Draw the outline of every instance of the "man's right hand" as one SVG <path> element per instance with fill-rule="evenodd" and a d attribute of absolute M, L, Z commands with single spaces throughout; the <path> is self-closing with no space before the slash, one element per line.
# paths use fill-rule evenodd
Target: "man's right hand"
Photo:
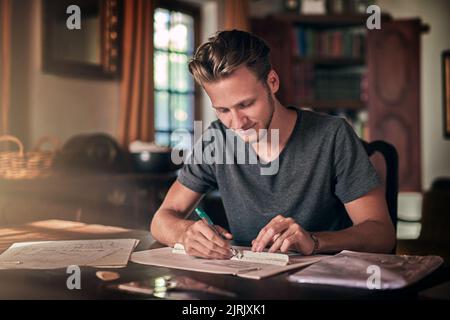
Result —
<path fill-rule="evenodd" d="M 191 224 L 182 235 L 181 240 L 187 254 L 193 256 L 211 259 L 228 259 L 232 256 L 230 243 L 214 232 L 211 227 L 206 224 L 203 220 L 200 220 Z M 228 231 L 221 227 L 216 225 L 215 227 L 220 234 L 227 239 L 231 240 L 232 236 Z"/>

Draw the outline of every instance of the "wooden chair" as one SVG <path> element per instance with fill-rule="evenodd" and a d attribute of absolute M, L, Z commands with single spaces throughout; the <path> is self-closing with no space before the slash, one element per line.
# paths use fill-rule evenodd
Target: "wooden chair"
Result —
<path fill-rule="evenodd" d="M 398 210 L 398 155 L 396 149 L 392 144 L 379 140 L 371 142 L 370 143 L 363 140 L 361 140 L 366 151 L 369 157 L 370 158 L 374 156 L 376 152 L 380 153 L 384 159 L 385 163 L 385 177 L 382 177 L 385 182 L 385 192 L 386 200 L 390 216 L 396 230 L 397 230 Z M 376 170 L 380 173 L 381 170 Z"/>
<path fill-rule="evenodd" d="M 450 260 L 450 178 L 439 178 L 434 181 L 430 190 L 426 191 L 423 196 L 422 207 L 421 230 L 419 238 L 412 240 L 400 240 L 398 248 L 399 253 L 404 254 L 431 255 L 438 255 L 442 256 L 447 264 Z"/>

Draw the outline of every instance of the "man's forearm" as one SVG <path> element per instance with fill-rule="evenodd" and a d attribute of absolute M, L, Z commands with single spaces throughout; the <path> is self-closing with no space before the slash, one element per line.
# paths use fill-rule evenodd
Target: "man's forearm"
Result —
<path fill-rule="evenodd" d="M 175 211 L 167 209 L 159 209 L 155 215 L 152 221 L 150 230 L 154 238 L 159 242 L 169 246 L 173 247 L 175 243 L 179 242 L 183 234 L 190 225 L 194 223 L 194 221 L 187 220 L 179 217 L 179 216 Z"/>
<path fill-rule="evenodd" d="M 318 253 L 326 253 L 337 252 L 343 250 L 349 250 L 365 252 L 390 253 L 394 247 L 396 242 L 395 233 L 392 227 L 377 221 L 366 221 L 359 224 L 343 230 L 331 232 L 322 232 L 314 233 L 318 239 L 319 243 Z"/>

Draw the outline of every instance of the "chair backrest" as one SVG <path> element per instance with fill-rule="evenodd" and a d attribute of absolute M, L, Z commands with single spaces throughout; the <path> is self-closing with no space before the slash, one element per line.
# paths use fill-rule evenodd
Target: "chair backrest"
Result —
<path fill-rule="evenodd" d="M 394 146 L 384 141 L 379 140 L 371 142 L 370 143 L 363 140 L 361 140 L 366 151 L 369 157 L 373 156 L 377 151 L 383 156 L 385 163 L 386 167 L 385 186 L 385 192 L 386 200 L 390 216 L 396 231 L 397 229 L 397 225 L 398 215 L 397 211 L 398 193 L 398 154 Z"/>
<path fill-rule="evenodd" d="M 434 190 L 450 190 L 450 177 L 440 177 L 438 178 L 437 178 L 433 181 L 431 189 Z"/>

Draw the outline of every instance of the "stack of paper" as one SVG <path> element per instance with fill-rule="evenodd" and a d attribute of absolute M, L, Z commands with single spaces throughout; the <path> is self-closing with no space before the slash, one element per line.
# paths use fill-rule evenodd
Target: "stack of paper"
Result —
<path fill-rule="evenodd" d="M 84 266 L 107 267 L 122 267 L 126 266 L 133 250 L 137 245 L 140 240 L 134 239 L 102 239 L 98 240 L 51 241 L 15 243 L 0 255 L 0 269 L 49 269 L 64 268 L 71 265 Z"/>
<path fill-rule="evenodd" d="M 413 256 L 365 253 L 349 251 L 343 251 L 336 255 L 325 259 L 290 276 L 289 280 L 295 282 L 333 285 L 371 289 L 396 289 L 404 287 L 418 281 L 436 269 L 443 263 L 443 259 L 438 256 Z"/>

